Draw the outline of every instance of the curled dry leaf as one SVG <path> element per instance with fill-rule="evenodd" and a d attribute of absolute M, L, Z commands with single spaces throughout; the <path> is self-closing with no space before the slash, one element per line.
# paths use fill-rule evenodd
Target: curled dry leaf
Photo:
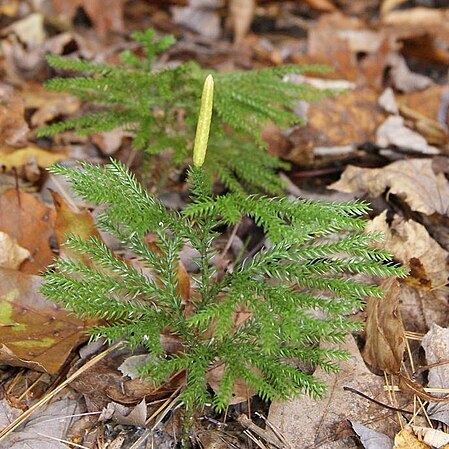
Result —
<path fill-rule="evenodd" d="M 16 240 L 11 238 L 8 234 L 0 231 L 0 267 L 7 268 L 15 270 L 19 269 L 20 266 L 30 255 L 29 251 L 25 249 L 18 245 Z"/>
<path fill-rule="evenodd" d="M 366 310 L 367 317 L 366 324 L 366 344 L 363 352 L 363 356 L 366 362 L 374 368 L 382 370 L 390 374 L 398 374 L 400 369 L 406 342 L 403 326 L 399 310 L 399 299 L 401 286 L 396 279 L 389 279 L 383 283 L 382 287 L 385 293 L 385 297 L 381 299 L 375 298 L 368 298 Z"/>
<path fill-rule="evenodd" d="M 7 233 L 11 237 L 16 239 L 19 245 L 29 251 L 31 257 L 24 261 L 21 267 L 21 271 L 36 274 L 40 272 L 52 262 L 54 257 L 49 244 L 49 240 L 54 231 L 54 212 L 40 202 L 31 194 L 19 192 L 15 190 L 9 190 L 0 197 L 0 231 Z"/>
<path fill-rule="evenodd" d="M 378 196 L 385 192 L 397 195 L 405 201 L 413 210 L 429 215 L 436 213 L 446 215 L 449 210 L 449 184 L 444 175 L 440 173 L 436 175 L 432 169 L 432 159 L 409 159 L 394 162 L 383 168 L 375 169 L 361 168 L 349 165 L 343 173 L 340 180 L 330 185 L 329 188 L 349 193 L 367 193 L 371 196 Z"/>
<path fill-rule="evenodd" d="M 449 403 L 449 397 L 440 397 L 427 393 L 422 385 L 415 381 L 403 375 L 399 374 L 398 378 L 399 380 L 399 387 L 402 392 L 409 395 L 413 396 L 417 396 L 423 400 L 429 402 L 445 403 Z"/>
<path fill-rule="evenodd" d="M 85 334 L 87 323 L 78 319 L 71 314 L 70 315 L 59 306 L 45 299 L 39 292 L 41 281 L 39 276 L 30 275 L 16 271 L 0 268 L 0 295 L 2 299 L 0 303 L 0 362 L 9 365 L 27 367 L 52 374 L 57 373 L 75 346 L 87 338 Z"/>
<path fill-rule="evenodd" d="M 411 270 L 410 275 L 415 281 L 414 285 L 431 290 L 432 288 L 439 287 L 446 284 L 449 275 L 448 258 L 448 254 L 429 234 L 424 226 L 412 220 L 405 220 L 398 216 L 394 216 L 390 226 L 388 224 L 386 220 L 386 210 L 383 213 L 373 219 L 366 227 L 367 232 L 382 232 L 384 239 L 380 246 L 388 250 L 398 260 L 404 265 L 408 266 Z"/>

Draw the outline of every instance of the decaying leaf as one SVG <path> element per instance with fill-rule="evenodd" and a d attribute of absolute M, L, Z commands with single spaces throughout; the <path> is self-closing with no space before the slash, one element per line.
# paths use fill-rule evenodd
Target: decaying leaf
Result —
<path fill-rule="evenodd" d="M 0 273 L 0 359 L 1 363 L 16 366 L 23 366 L 53 374 L 57 373 L 75 346 L 87 338 L 85 334 L 86 323 L 70 315 L 59 306 L 45 299 L 39 292 L 41 277 L 1 268 Z"/>
<path fill-rule="evenodd" d="M 52 262 L 54 257 L 49 244 L 49 240 L 54 231 L 54 212 L 40 202 L 31 194 L 19 192 L 15 190 L 9 190 L 0 197 L 0 231 L 4 232 L 16 240 L 20 246 L 28 250 L 31 255 L 21 266 L 21 271 L 36 274 L 40 272 Z"/>
<path fill-rule="evenodd" d="M 75 96 L 64 93 L 51 91 L 44 88 L 39 84 L 31 82 L 27 84 L 21 92 L 25 108 L 36 110 L 31 117 L 31 124 L 36 127 L 41 127 L 58 116 L 67 116 L 75 113 L 81 107 L 81 100 Z"/>
<path fill-rule="evenodd" d="M 432 169 L 432 159 L 409 159 L 394 162 L 383 168 L 375 169 L 362 168 L 349 165 L 344 171 L 340 180 L 330 185 L 329 188 L 349 193 L 367 193 L 373 196 L 378 196 L 387 191 L 400 197 L 414 210 L 429 215 L 436 213 L 446 215 L 449 210 L 449 183 L 441 172 L 436 175 Z"/>
<path fill-rule="evenodd" d="M 176 373 L 165 383 L 159 386 L 155 386 L 152 382 L 148 382 L 137 378 L 131 380 L 124 376 L 119 371 L 119 367 L 123 361 L 124 355 L 121 353 L 113 353 L 112 355 L 94 365 L 76 379 L 70 384 L 72 388 L 84 395 L 87 407 L 89 411 L 101 411 L 110 401 L 129 406 L 138 404 L 144 397 L 150 401 L 166 398 L 177 389 L 180 384 L 185 381 L 185 372 Z M 71 370 L 76 370 L 78 366 L 74 366 Z"/>
<path fill-rule="evenodd" d="M 430 449 L 430 446 L 420 441 L 414 433 L 412 429 L 407 427 L 402 430 L 395 436 L 393 449 Z"/>
<path fill-rule="evenodd" d="M 399 310 L 399 298 L 401 286 L 396 279 L 389 279 L 382 284 L 385 295 L 383 299 L 373 298 L 368 298 L 366 310 L 367 317 L 366 324 L 366 342 L 363 354 L 365 361 L 374 368 L 382 370 L 390 374 L 398 374 L 400 370 L 406 343 L 403 324 L 402 323 Z"/>
<path fill-rule="evenodd" d="M 187 27 L 197 32 L 203 36 L 214 39 L 219 37 L 221 31 L 220 18 L 217 10 L 222 4 L 222 0 L 189 0 L 188 6 L 182 7 L 175 6 L 171 8 L 172 12 L 172 19 L 175 24 Z"/>
<path fill-rule="evenodd" d="M 390 116 L 384 123 L 380 125 L 376 132 L 376 144 L 381 147 L 385 147 L 394 146 L 418 153 L 423 154 L 439 154 L 440 152 L 437 148 L 429 145 L 424 137 L 418 133 L 405 126 L 403 117 L 398 116 Z"/>
<path fill-rule="evenodd" d="M 357 447 L 350 438 L 340 438 L 337 433 L 339 423 L 370 416 L 373 430 L 390 435 L 394 427 L 386 417 L 392 412 L 381 408 L 367 400 L 348 391 L 343 390 L 343 386 L 349 386 L 387 404 L 388 400 L 384 388 L 384 382 L 383 377 L 374 375 L 366 366 L 361 356 L 353 337 L 349 335 L 341 348 L 349 352 L 351 356 L 349 360 L 340 363 L 341 369 L 339 373 L 326 373 L 321 369 L 317 369 L 314 375 L 329 386 L 329 392 L 326 398 L 322 400 L 315 400 L 307 396 L 285 402 L 275 402 L 271 404 L 268 418 L 270 422 L 280 430 L 292 447 L 297 448 L 344 449 Z"/>
<path fill-rule="evenodd" d="M 399 381 L 399 387 L 402 392 L 408 394 L 412 396 L 418 396 L 423 400 L 428 402 L 449 403 L 449 397 L 439 397 L 432 394 L 426 392 L 423 386 L 414 380 L 400 374 L 398 377 Z"/>
<path fill-rule="evenodd" d="M 373 430 L 363 425 L 356 421 L 351 421 L 352 428 L 356 433 L 360 439 L 362 444 L 365 449 L 392 449 L 394 444 L 392 440 L 386 435 L 382 433 Z"/>
<path fill-rule="evenodd" d="M 72 250 L 64 245 L 69 236 L 76 236 L 80 238 L 84 241 L 88 240 L 92 236 L 96 237 L 101 241 L 101 237 L 97 229 L 93 218 L 89 211 L 85 210 L 81 211 L 75 211 L 62 197 L 58 192 L 51 191 L 55 207 L 56 213 L 55 233 L 57 241 L 60 247 L 61 256 L 80 261 L 91 267 L 92 263 L 90 257 Z"/>
<path fill-rule="evenodd" d="M 447 449 L 449 446 L 449 434 L 440 430 L 429 428 L 417 426 L 412 426 L 412 428 L 416 435 L 417 435 L 423 439 L 423 442 L 427 444 L 433 448 L 437 448 L 438 449 L 443 447 Z"/>
<path fill-rule="evenodd" d="M 449 364 L 444 364 L 449 358 L 449 329 L 441 327 L 434 323 L 421 342 L 426 355 L 426 360 L 428 365 L 442 363 L 442 364 L 429 368 L 428 377 L 428 387 L 432 388 L 449 389 Z M 449 425 L 449 405 L 442 403 L 433 403 L 428 406 L 427 412 L 431 418 Z"/>
<path fill-rule="evenodd" d="M 229 404 L 237 404 L 246 401 L 256 394 L 256 392 L 248 386 L 246 382 L 242 379 L 236 379 L 234 383 L 232 396 L 230 399 Z M 224 363 L 220 363 L 215 367 L 211 369 L 207 372 L 206 377 L 207 381 L 212 389 L 217 392 L 219 389 L 221 380 L 222 380 L 225 369 Z"/>
<path fill-rule="evenodd" d="M 145 399 L 142 399 L 136 406 L 128 407 L 118 403 L 110 402 L 99 417 L 99 421 L 106 421 L 110 419 L 120 424 L 141 427 L 145 427 L 147 415 L 147 407 Z"/>
<path fill-rule="evenodd" d="M 30 255 L 29 251 L 23 248 L 18 244 L 16 240 L 11 238 L 8 234 L 0 231 L 0 267 L 12 269 L 17 270 L 20 266 Z"/>
<path fill-rule="evenodd" d="M 71 19 L 76 15 L 78 8 L 82 8 L 94 25 L 96 32 L 100 35 L 104 35 L 109 31 L 123 32 L 125 29 L 123 18 L 123 7 L 126 0 L 53 0 L 53 4 L 57 13 L 65 16 Z"/>
<path fill-rule="evenodd" d="M 7 34 L 14 33 L 19 38 L 21 42 L 25 43 L 27 47 L 33 49 L 41 46 L 45 42 L 46 34 L 44 27 L 44 18 L 42 14 L 35 12 L 19 20 L 14 22 L 9 26 L 3 29 L 3 34 Z"/>
<path fill-rule="evenodd" d="M 3 144 L 14 145 L 24 141 L 29 129 L 24 117 L 25 110 L 23 101 L 17 93 L 8 85 L 4 84 L 0 84 L 0 142 Z"/>
<path fill-rule="evenodd" d="M 67 431 L 70 427 L 74 416 L 79 412 L 78 402 L 70 399 L 64 399 L 51 403 L 48 407 L 44 408 L 25 422 L 24 427 L 21 427 L 7 436 L 0 445 L 0 449 L 28 449 L 32 448 L 59 449 L 67 449 L 67 444 L 63 441 L 66 437 Z"/>
<path fill-rule="evenodd" d="M 290 160 L 301 163 L 304 158 L 304 153 L 311 152 L 315 146 L 328 147 L 352 145 L 374 140 L 375 130 L 382 122 L 385 116 L 377 102 L 378 94 L 374 89 L 366 88 L 360 88 L 337 96 L 326 98 L 318 103 L 310 105 L 307 115 L 307 125 L 297 129 L 288 137 L 295 146 L 290 154 L 284 156 Z"/>
<path fill-rule="evenodd" d="M 30 144 L 28 146 L 18 149 L 12 147 L 0 146 L 0 165 L 4 167 L 8 170 L 16 169 L 32 163 L 36 163 L 38 167 L 45 168 L 49 167 L 53 164 L 67 158 L 67 156 L 60 152 L 52 152 Z"/>
<path fill-rule="evenodd" d="M 448 254 L 429 234 L 424 226 L 412 220 L 407 220 L 395 215 L 389 227 L 386 219 L 387 214 L 385 210 L 383 213 L 373 219 L 367 226 L 367 232 L 380 232 L 384 235 L 384 239 L 380 246 L 388 250 L 398 260 L 404 265 L 410 267 L 410 275 L 415 281 L 414 285 L 418 286 L 421 288 L 431 289 L 445 285 L 449 275 L 448 258 Z"/>

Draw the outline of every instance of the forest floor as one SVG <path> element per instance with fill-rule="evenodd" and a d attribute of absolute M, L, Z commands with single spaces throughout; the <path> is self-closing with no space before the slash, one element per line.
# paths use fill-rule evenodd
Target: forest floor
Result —
<path fill-rule="evenodd" d="M 161 34 L 173 34 L 178 42 L 157 62 L 160 67 L 190 60 L 217 71 L 246 70 L 289 64 L 324 64 L 333 67 L 332 72 L 297 76 L 294 81 L 341 92 L 311 104 L 299 100 L 296 113 L 306 124 L 286 130 L 268 126 L 263 132 L 271 153 L 291 163 L 291 169 L 280 173 L 292 197 L 333 200 L 364 199 L 372 204 L 368 228 L 385 233 L 384 246 L 411 271 L 406 279 L 385 284 L 385 300 L 371 303 L 355 317 L 366 321 L 365 331 L 347 338 L 344 347 L 351 355 L 338 374 L 314 373 L 329 385 L 329 396 L 320 402 L 305 396 L 293 401 L 265 404 L 257 397 L 244 396 L 222 416 L 206 411 L 197 415 L 187 437 L 194 446 L 208 449 L 241 448 L 355 448 L 378 449 L 449 448 L 449 334 L 449 187 L 448 78 L 449 54 L 449 0 L 305 0 L 301 1 L 189 0 L 3 0 L 0 4 L 0 332 L 0 448 L 94 448 L 125 449 L 182 447 L 182 418 L 170 405 L 177 390 L 170 384 L 155 392 L 152 386 L 133 378 L 131 353 L 121 347 L 106 348 L 101 342 L 87 344 L 84 332 L 88 324 L 47 301 L 39 292 L 41 274 L 59 254 L 56 235 L 64 225 L 62 215 L 87 223 L 99 212 L 78 200 L 62 177 L 48 174 L 47 168 L 57 161 L 87 160 L 100 164 L 116 157 L 146 181 L 152 176 L 143 172 L 143 155 L 133 149 L 129 133 L 121 129 L 83 137 L 67 131 L 52 138 L 37 138 L 37 131 L 47 124 L 88 111 L 90 105 L 70 95 L 46 90 L 42 83 L 58 74 L 45 60 L 47 54 L 81 57 L 90 61 L 117 64 L 123 50 L 139 51 L 130 34 L 153 27 Z M 238 231 L 224 230 L 220 243 L 226 264 L 242 251 L 249 227 L 242 226 Z M 182 207 L 184 199 L 179 170 L 169 174 L 163 197 L 168 207 Z M 56 210 L 49 188 L 56 192 Z"/>

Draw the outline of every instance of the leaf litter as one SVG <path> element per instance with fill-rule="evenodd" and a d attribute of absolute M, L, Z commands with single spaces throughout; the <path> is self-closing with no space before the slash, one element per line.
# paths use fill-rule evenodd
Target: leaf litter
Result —
<path fill-rule="evenodd" d="M 85 105 L 69 95 L 50 93 L 40 85 L 49 75 L 44 53 L 67 54 L 92 60 L 118 62 L 120 50 L 129 48 L 128 30 L 143 29 L 151 23 L 184 38 L 162 64 L 193 58 L 210 67 L 225 70 L 288 63 L 329 63 L 336 70 L 312 80 L 326 89 L 350 89 L 314 104 L 298 104 L 297 114 L 309 121 L 304 128 L 270 131 L 270 151 L 294 163 L 288 177 L 304 195 L 331 197 L 327 187 L 371 199 L 374 210 L 369 227 L 386 235 L 384 247 L 410 269 L 410 275 L 399 283 L 393 280 L 383 301 L 368 300 L 366 332 L 345 343 L 353 362 L 344 364 L 340 375 L 318 374 L 331 383 L 330 396 L 320 403 L 308 399 L 271 405 L 270 418 L 294 447 L 351 447 L 357 437 L 364 447 L 445 447 L 447 434 L 425 422 L 422 410 L 414 407 L 409 396 L 431 400 L 448 394 L 432 391 L 445 388 L 446 365 L 443 351 L 449 322 L 447 247 L 435 232 L 447 232 L 448 186 L 445 170 L 435 172 L 435 155 L 446 159 L 448 147 L 445 64 L 449 62 L 447 23 L 448 8 L 435 8 L 437 2 L 427 1 L 427 7 L 413 7 L 400 0 L 366 0 L 358 1 L 309 0 L 293 7 L 289 2 L 228 2 L 121 2 L 88 2 L 80 0 L 47 2 L 46 9 L 31 9 L 28 1 L 14 0 L 0 7 L 9 23 L 0 40 L 5 81 L 0 87 L 1 184 L 14 188 L 0 196 L 0 235 L 7 268 L 2 268 L 1 362 L 57 374 L 69 358 L 77 346 L 81 342 L 87 325 L 46 303 L 39 294 L 37 276 L 59 252 L 58 246 L 74 231 L 86 236 L 98 235 L 88 211 L 69 207 L 66 193 L 59 190 L 55 197 L 56 214 L 41 186 L 48 184 L 44 169 L 54 162 L 74 156 L 101 162 L 106 153 L 128 161 L 126 131 L 80 139 L 67 133 L 52 140 L 36 139 L 36 128 L 79 112 Z M 112 356 L 72 385 L 96 411 L 106 410 L 133 425 L 143 424 L 145 403 L 169 397 L 183 379 L 182 375 L 156 394 L 129 369 L 118 370 L 119 364 Z M 446 402 L 431 402 L 426 411 L 435 421 L 448 424 Z M 188 262 L 179 265 L 180 289 L 187 304 L 191 297 Z M 45 440 L 35 432 L 33 445 L 65 447 L 50 437 L 65 439 L 66 427 Z M 404 412 L 399 423 L 396 412 L 342 387 L 351 387 L 386 405 L 415 413 L 413 420 Z M 219 426 L 207 430 L 206 448 L 217 447 L 223 434 Z M 388 383 L 365 367 L 359 347 L 373 370 L 391 373 Z M 232 413 L 248 413 L 250 422 L 258 417 L 242 404 L 233 406 Z M 125 448 L 123 434 L 108 435 L 109 441 Z M 17 413 L 4 401 L 0 410 L 13 419 Z M 236 397 L 248 402 L 251 395 L 235 386 Z M 52 324 L 40 332 L 34 315 Z M 177 342 L 164 335 L 164 346 L 175 350 Z M 427 360 L 416 359 L 421 338 Z M 201 11 L 203 24 L 199 27 L 191 8 Z M 11 435 L 27 437 L 29 426 Z M 53 335 L 62 324 L 67 334 Z M 428 381 L 420 374 L 428 369 Z M 4 447 L 17 447 L 3 441 Z"/>

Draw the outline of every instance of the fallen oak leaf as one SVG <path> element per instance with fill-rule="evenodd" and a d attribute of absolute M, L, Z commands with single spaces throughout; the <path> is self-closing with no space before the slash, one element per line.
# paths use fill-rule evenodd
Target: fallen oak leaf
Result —
<path fill-rule="evenodd" d="M 56 374 L 64 363 L 74 347 L 83 341 L 87 339 L 86 330 L 89 322 L 80 320 L 67 312 L 61 307 L 45 299 L 39 291 L 41 284 L 41 277 L 7 269 L 0 268 L 0 362 L 9 365 L 26 367 L 40 371 Z"/>
<path fill-rule="evenodd" d="M 396 195 L 405 200 L 414 211 L 421 212 L 427 215 L 431 215 L 436 212 L 442 215 L 447 215 L 449 208 L 449 183 L 441 172 L 437 175 L 433 172 L 431 159 L 409 159 L 394 162 L 383 168 L 375 169 L 362 168 L 350 165 L 346 167 L 339 181 L 332 184 L 327 188 L 349 193 L 367 193 L 373 196 L 379 196 L 386 191 Z"/>
<path fill-rule="evenodd" d="M 401 286 L 396 279 L 389 279 L 383 283 L 382 287 L 386 295 L 380 300 L 377 298 L 368 298 L 366 310 L 367 317 L 366 324 L 366 342 L 363 354 L 364 360 L 375 369 L 379 369 L 390 374 L 398 374 L 400 370 L 406 344 L 405 331 L 401 319 L 399 309 L 399 299 Z"/>

